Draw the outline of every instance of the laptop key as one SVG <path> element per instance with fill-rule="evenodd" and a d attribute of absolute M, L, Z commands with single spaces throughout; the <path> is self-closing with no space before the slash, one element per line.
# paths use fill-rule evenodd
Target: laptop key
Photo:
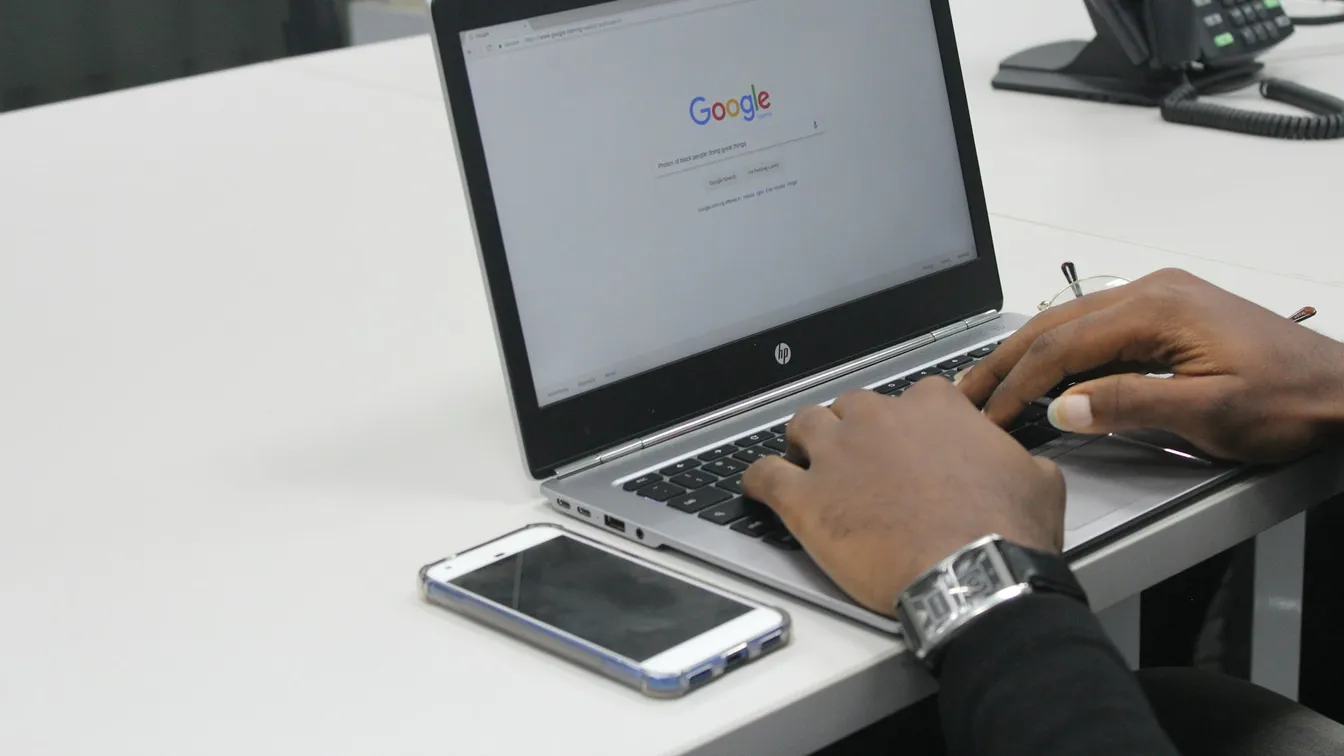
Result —
<path fill-rule="evenodd" d="M 958 369 L 970 363 L 972 359 L 966 355 L 961 355 L 944 361 L 936 365 L 938 369 L 945 371 Z"/>
<path fill-rule="evenodd" d="M 654 473 L 648 473 L 624 484 L 623 489 L 628 492 L 635 491 L 662 480 L 661 475 Z"/>
<path fill-rule="evenodd" d="M 680 486 L 664 481 L 660 481 L 640 489 L 636 493 L 644 498 L 659 502 L 665 502 L 670 499 L 686 492 L 686 490 Z"/>
<path fill-rule="evenodd" d="M 973 350 L 967 354 L 970 358 L 978 360 L 988 356 L 994 352 L 998 345 L 999 344 L 991 344 Z"/>
<path fill-rule="evenodd" d="M 731 526 L 731 530 L 755 538 L 759 538 L 775 530 L 779 527 L 778 521 L 772 517 L 749 516 L 738 521 Z"/>
<path fill-rule="evenodd" d="M 689 493 L 673 498 L 668 502 L 668 506 L 683 512 L 695 513 L 707 508 L 724 502 L 732 498 L 732 494 L 712 487 Z"/>
<path fill-rule="evenodd" d="M 801 545 L 793 535 L 786 531 L 775 531 L 767 534 L 762 540 L 766 543 L 787 551 L 796 551 L 802 549 Z"/>
<path fill-rule="evenodd" d="M 674 477 L 670 479 L 670 482 L 679 486 L 692 490 L 704 487 L 717 480 L 717 476 L 700 470 L 692 470 Z"/>
<path fill-rule="evenodd" d="M 740 496 L 700 512 L 699 517 L 719 525 L 728 525 L 750 515 L 758 513 L 760 505 L 755 502 L 749 502 Z"/>
<path fill-rule="evenodd" d="M 928 368 L 906 376 L 907 379 L 912 382 L 916 382 L 925 378 L 932 377 L 941 376 L 941 371 L 935 367 L 933 368 Z"/>
<path fill-rule="evenodd" d="M 769 430 L 776 435 L 785 435 L 787 428 L 787 423 L 774 426 Z"/>
<path fill-rule="evenodd" d="M 717 487 L 735 494 L 742 494 L 741 484 L 743 475 L 739 474 L 723 480 L 716 484 Z"/>
<path fill-rule="evenodd" d="M 1023 424 L 1034 424 L 1046 419 L 1048 412 L 1047 407 L 1034 403 L 1026 406 L 1026 407 L 1019 416 Z"/>
<path fill-rule="evenodd" d="M 1019 430 L 1032 425 L 1032 421 L 1027 420 L 1024 416 L 1020 415 L 1007 424 L 1004 428 L 1008 433 L 1012 434 Z"/>
<path fill-rule="evenodd" d="M 874 391 L 880 394 L 889 395 L 897 395 L 912 384 L 908 381 L 903 379 L 895 379 L 879 386 L 875 387 Z"/>
<path fill-rule="evenodd" d="M 725 444 L 698 455 L 698 459 L 702 461 L 707 462 L 733 454 L 739 448 L 731 444 Z"/>
<path fill-rule="evenodd" d="M 1012 437 L 1028 450 L 1033 450 L 1061 437 L 1062 433 L 1052 428 L 1034 425 L 1024 427 L 1013 432 Z"/>
<path fill-rule="evenodd" d="M 776 438 L 765 442 L 763 446 L 767 448 L 781 453 L 781 454 L 785 452 L 787 448 L 787 441 L 783 438 Z"/>
<path fill-rule="evenodd" d="M 736 441 L 735 445 L 742 448 L 752 447 L 758 445 L 771 438 L 774 435 L 769 431 L 759 431 Z"/>
<path fill-rule="evenodd" d="M 707 463 L 703 466 L 702 470 L 712 473 L 721 477 L 728 477 L 743 472 L 747 468 L 747 464 L 730 458 L 723 458 Z"/>
<path fill-rule="evenodd" d="M 700 467 L 700 462 L 695 459 L 685 459 L 659 470 L 660 474 L 666 476 L 674 476 Z"/>
<path fill-rule="evenodd" d="M 732 456 L 736 459 L 745 462 L 749 464 L 766 457 L 775 456 L 780 456 L 782 454 L 772 449 L 767 449 L 763 447 L 753 447 L 753 448 L 742 450 Z"/>

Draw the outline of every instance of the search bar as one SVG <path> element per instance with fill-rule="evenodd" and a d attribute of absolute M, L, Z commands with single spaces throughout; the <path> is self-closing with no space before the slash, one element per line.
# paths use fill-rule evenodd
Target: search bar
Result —
<path fill-rule="evenodd" d="M 793 123 L 743 124 L 741 128 L 728 129 L 721 139 L 703 148 L 688 150 L 680 154 L 669 154 L 655 161 L 653 168 L 656 177 L 661 178 L 688 172 L 751 156 L 762 157 L 759 153 L 821 136 L 826 133 L 824 125 L 815 119 Z M 715 128 L 707 125 L 706 130 Z"/>

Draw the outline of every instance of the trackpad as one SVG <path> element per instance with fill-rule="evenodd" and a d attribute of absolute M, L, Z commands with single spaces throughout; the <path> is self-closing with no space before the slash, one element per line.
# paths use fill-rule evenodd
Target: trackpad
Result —
<path fill-rule="evenodd" d="M 1137 443 L 1110 437 L 1100 437 L 1054 458 L 1062 469 L 1067 485 L 1066 532 L 1074 531 L 1109 515 L 1122 511 L 1135 516 L 1187 493 L 1224 474 L 1227 467 Z"/>

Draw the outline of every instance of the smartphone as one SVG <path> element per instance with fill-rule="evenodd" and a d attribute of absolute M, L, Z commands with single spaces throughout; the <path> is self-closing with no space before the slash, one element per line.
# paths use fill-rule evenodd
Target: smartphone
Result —
<path fill-rule="evenodd" d="M 420 569 L 421 592 L 427 601 L 464 614 L 656 697 L 678 697 L 787 644 L 790 632 L 790 617 L 782 610 L 765 606 L 578 535 L 558 525 L 534 524 Z"/>

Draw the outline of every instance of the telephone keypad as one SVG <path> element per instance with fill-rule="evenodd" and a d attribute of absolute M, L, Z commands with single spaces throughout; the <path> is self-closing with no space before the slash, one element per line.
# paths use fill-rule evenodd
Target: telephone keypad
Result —
<path fill-rule="evenodd" d="M 1224 58 L 1239 58 L 1252 56 L 1277 43 L 1293 32 L 1292 22 L 1281 5 L 1281 0 L 1218 0 L 1214 2 L 1202 0 L 1191 0 L 1200 11 L 1199 17 L 1207 33 L 1204 44 L 1204 58 L 1206 62 L 1215 63 Z"/>

